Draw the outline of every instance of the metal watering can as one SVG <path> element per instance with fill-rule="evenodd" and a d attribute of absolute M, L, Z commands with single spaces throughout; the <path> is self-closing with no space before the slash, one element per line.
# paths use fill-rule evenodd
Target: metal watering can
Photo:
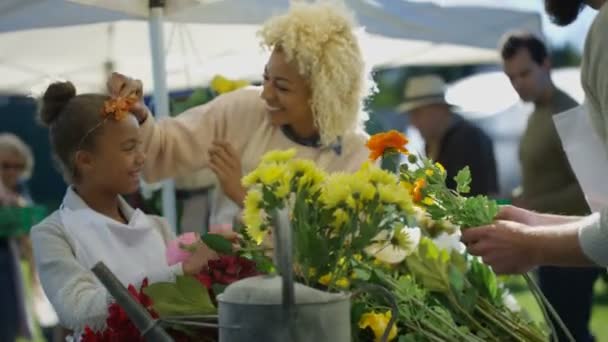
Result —
<path fill-rule="evenodd" d="M 275 258 L 281 276 L 259 276 L 245 279 L 229 285 L 217 299 L 219 306 L 219 342 L 249 341 L 282 342 L 290 341 L 305 342 L 329 341 L 334 342 L 351 342 L 351 293 L 331 293 L 322 291 L 294 282 L 292 229 L 286 211 L 280 211 L 273 215 L 274 226 Z M 367 285 L 366 290 L 380 290 L 387 296 L 393 307 L 393 314 L 381 341 L 387 341 L 390 330 L 397 317 L 397 307 L 390 293 L 383 288 L 375 289 Z"/>

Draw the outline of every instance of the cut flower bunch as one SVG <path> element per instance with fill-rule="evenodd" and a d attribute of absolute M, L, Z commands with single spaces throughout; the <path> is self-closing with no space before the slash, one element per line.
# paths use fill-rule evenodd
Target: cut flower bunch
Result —
<path fill-rule="evenodd" d="M 445 187 L 446 174 L 442 166 L 425 158 L 408 155 L 409 163 L 393 171 L 382 170 L 370 161 L 353 174 L 340 173 L 328 174 L 316 167 L 312 161 L 296 159 L 294 150 L 268 152 L 257 168 L 242 179 L 248 190 L 243 214 L 245 240 L 248 245 L 243 251 L 243 256 L 260 260 L 271 256 L 272 214 L 278 210 L 287 210 L 293 231 L 294 265 L 298 282 L 329 291 L 349 291 L 357 294 L 352 299 L 353 336 L 359 341 L 380 341 L 384 339 L 399 341 L 546 341 L 547 333 L 528 319 L 516 308 L 506 306 L 514 300 L 491 270 L 477 258 L 467 255 L 460 241 L 460 229 L 490 223 L 498 211 L 496 203 L 482 196 L 465 198 L 471 178 L 467 168 L 456 176 L 458 189 L 454 191 Z M 374 160 L 394 153 L 408 154 L 405 136 L 395 131 L 373 135 L 369 141 L 370 158 Z M 389 291 L 397 303 L 397 317 L 393 317 L 388 300 L 365 294 L 360 290 L 367 284 L 380 285 Z"/>

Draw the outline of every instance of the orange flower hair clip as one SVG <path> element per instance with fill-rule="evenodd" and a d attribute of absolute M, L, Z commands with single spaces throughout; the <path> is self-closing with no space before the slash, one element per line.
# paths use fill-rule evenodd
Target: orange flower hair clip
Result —
<path fill-rule="evenodd" d="M 137 96 L 133 95 L 130 95 L 126 97 L 118 97 L 109 99 L 104 102 L 104 106 L 102 112 L 102 116 L 106 118 L 111 118 L 116 121 L 120 121 L 127 117 L 130 110 L 133 106 L 138 100 Z"/>

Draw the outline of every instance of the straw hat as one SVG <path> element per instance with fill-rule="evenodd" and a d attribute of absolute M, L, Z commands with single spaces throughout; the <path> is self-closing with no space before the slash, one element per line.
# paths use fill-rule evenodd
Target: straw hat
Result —
<path fill-rule="evenodd" d="M 424 75 L 410 78 L 405 87 L 404 94 L 405 100 L 396 108 L 400 113 L 407 112 L 426 105 L 433 104 L 448 104 L 445 98 L 445 91 L 446 85 L 443 79 L 436 75 Z"/>

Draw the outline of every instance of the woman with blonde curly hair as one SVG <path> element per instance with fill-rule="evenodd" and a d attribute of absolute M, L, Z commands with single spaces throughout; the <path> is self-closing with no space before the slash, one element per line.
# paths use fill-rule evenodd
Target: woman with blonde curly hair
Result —
<path fill-rule="evenodd" d="M 262 155 L 270 150 L 295 148 L 298 157 L 312 160 L 328 171 L 356 171 L 367 157 L 365 142 L 367 137 L 361 128 L 363 100 L 366 94 L 364 63 L 358 43 L 353 31 L 354 25 L 345 8 L 324 2 L 311 4 L 294 4 L 286 14 L 270 18 L 259 31 L 263 46 L 273 50 L 264 70 L 263 88 L 246 88 L 223 95 L 207 104 L 193 108 L 174 118 L 155 123 L 147 108 L 140 102 L 132 110 L 141 122 L 144 142 L 148 159 L 144 169 L 144 176 L 151 181 L 189 173 L 204 168 L 210 168 L 218 178 L 222 190 L 216 192 L 211 215 L 211 224 L 231 224 L 247 193 L 240 182 L 241 177 L 256 167 Z M 142 82 L 114 73 L 108 82 L 110 93 L 115 96 L 141 95 Z"/>

